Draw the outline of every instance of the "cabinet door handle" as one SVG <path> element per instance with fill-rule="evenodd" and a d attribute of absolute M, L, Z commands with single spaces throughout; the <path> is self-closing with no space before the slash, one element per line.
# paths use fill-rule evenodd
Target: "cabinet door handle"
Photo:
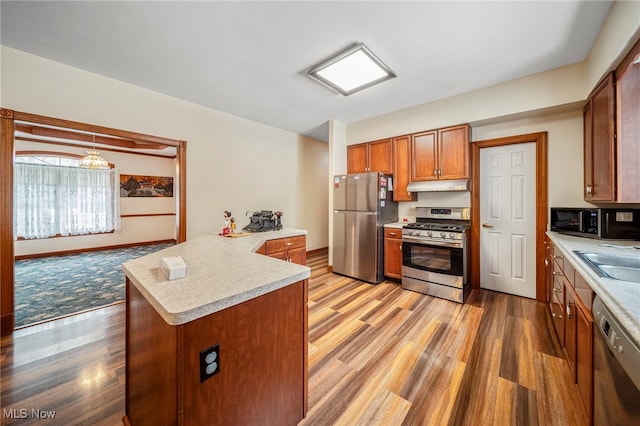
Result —
<path fill-rule="evenodd" d="M 554 271 L 553 270 L 553 275 L 556 276 L 563 276 L 563 273 L 562 272 Z"/>
<path fill-rule="evenodd" d="M 553 313 L 552 312 L 552 317 L 560 319 L 564 318 L 562 316 L 562 315 L 557 314 Z"/>
<path fill-rule="evenodd" d="M 586 193 L 588 194 L 592 194 L 592 186 L 593 185 L 589 184 L 587 185 L 586 186 Z"/>
<path fill-rule="evenodd" d="M 561 255 L 553 255 L 552 257 L 557 260 L 562 260 L 563 258 L 563 256 Z"/>
<path fill-rule="evenodd" d="M 545 266 L 547 266 L 548 268 L 549 264 L 548 258 L 545 258 L 544 262 Z"/>
<path fill-rule="evenodd" d="M 285 243 L 285 246 L 290 246 L 294 244 L 291 242 L 287 242 L 289 243 Z"/>
<path fill-rule="evenodd" d="M 559 289 L 555 288 L 554 287 L 553 292 L 558 293 L 562 293 L 562 289 Z"/>
<path fill-rule="evenodd" d="M 390 231 L 389 236 L 396 236 L 396 233 L 395 232 L 391 232 Z"/>
<path fill-rule="evenodd" d="M 567 303 L 566 311 L 567 315 L 567 319 L 569 319 L 573 318 L 573 315 L 571 313 L 573 304 L 569 303 L 568 305 Z"/>
<path fill-rule="evenodd" d="M 433 171 L 434 176 L 438 176 L 438 169 L 434 169 L 434 173 Z"/>

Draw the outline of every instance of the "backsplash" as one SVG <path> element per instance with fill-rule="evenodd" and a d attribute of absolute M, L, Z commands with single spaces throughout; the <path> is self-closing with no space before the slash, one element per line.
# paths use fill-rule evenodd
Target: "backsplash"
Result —
<path fill-rule="evenodd" d="M 411 218 L 415 218 L 415 207 L 419 207 L 423 206 L 430 207 L 470 207 L 470 192 L 466 191 L 459 192 L 424 192 L 418 193 L 417 201 L 413 202 L 398 202 L 398 215 L 400 222 L 404 217 Z"/>

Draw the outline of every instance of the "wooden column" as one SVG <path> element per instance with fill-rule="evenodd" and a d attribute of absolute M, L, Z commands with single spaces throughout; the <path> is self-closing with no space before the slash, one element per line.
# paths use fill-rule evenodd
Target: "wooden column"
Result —
<path fill-rule="evenodd" d="M 0 329 L 2 336 L 11 334 L 14 328 L 15 321 L 14 310 L 14 256 L 13 233 L 13 162 L 14 140 L 14 116 L 12 110 L 0 109 L 0 204 L 1 208 L 0 215 Z"/>
<path fill-rule="evenodd" d="M 54 131 L 59 135 L 60 131 L 69 134 L 71 130 L 109 135 L 132 142 L 132 141 L 176 147 L 178 192 L 176 220 L 177 233 L 176 238 L 178 242 L 186 242 L 186 141 L 182 141 L 89 124 L 6 109 L 0 107 L 0 193 L 0 297 L 0 326 L 2 335 L 11 334 L 15 326 L 14 305 L 14 252 L 13 229 L 13 167 L 15 122 L 53 126 L 64 129 Z M 104 138 L 100 143 L 116 147 L 120 146 L 121 141 L 110 141 L 110 138 Z"/>
<path fill-rule="evenodd" d="M 177 190 L 178 204 L 176 214 L 177 212 L 177 230 L 176 235 L 177 243 L 181 243 L 186 241 L 186 153 L 187 141 L 179 141 L 179 144 L 176 148 L 176 153 L 177 169 L 176 174 L 178 182 L 177 183 Z"/>

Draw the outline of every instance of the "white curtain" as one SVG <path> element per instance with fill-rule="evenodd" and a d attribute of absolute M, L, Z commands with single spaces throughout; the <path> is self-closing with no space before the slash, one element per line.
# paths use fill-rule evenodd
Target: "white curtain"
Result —
<path fill-rule="evenodd" d="M 120 229 L 119 182 L 119 174 L 116 169 L 100 170 L 85 169 L 77 167 L 65 167 L 14 163 L 14 236 L 28 239 L 45 238 L 57 235 L 67 236 L 109 232 Z"/>

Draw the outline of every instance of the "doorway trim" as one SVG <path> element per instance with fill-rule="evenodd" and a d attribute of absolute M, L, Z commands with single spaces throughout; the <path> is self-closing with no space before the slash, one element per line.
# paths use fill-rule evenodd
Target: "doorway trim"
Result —
<path fill-rule="evenodd" d="M 535 252 L 536 256 L 536 301 L 541 302 L 546 302 L 545 271 L 543 260 L 544 256 L 544 242 L 547 225 L 548 196 L 547 145 L 547 132 L 541 132 L 480 141 L 471 143 L 472 190 L 471 201 L 471 258 L 470 279 L 473 288 L 480 289 L 480 198 L 481 194 L 480 183 L 480 149 L 507 145 L 534 142 L 536 147 L 536 246 Z"/>
<path fill-rule="evenodd" d="M 4 336 L 12 333 L 15 327 L 14 296 L 14 262 L 13 219 L 13 161 L 15 146 L 15 121 L 21 121 L 103 134 L 145 142 L 160 144 L 176 148 L 176 176 L 177 180 L 176 191 L 176 239 L 178 243 L 186 241 L 186 141 L 171 139 L 138 133 L 89 124 L 0 108 L 0 203 L 2 207 L 0 214 L 0 334 Z"/>

